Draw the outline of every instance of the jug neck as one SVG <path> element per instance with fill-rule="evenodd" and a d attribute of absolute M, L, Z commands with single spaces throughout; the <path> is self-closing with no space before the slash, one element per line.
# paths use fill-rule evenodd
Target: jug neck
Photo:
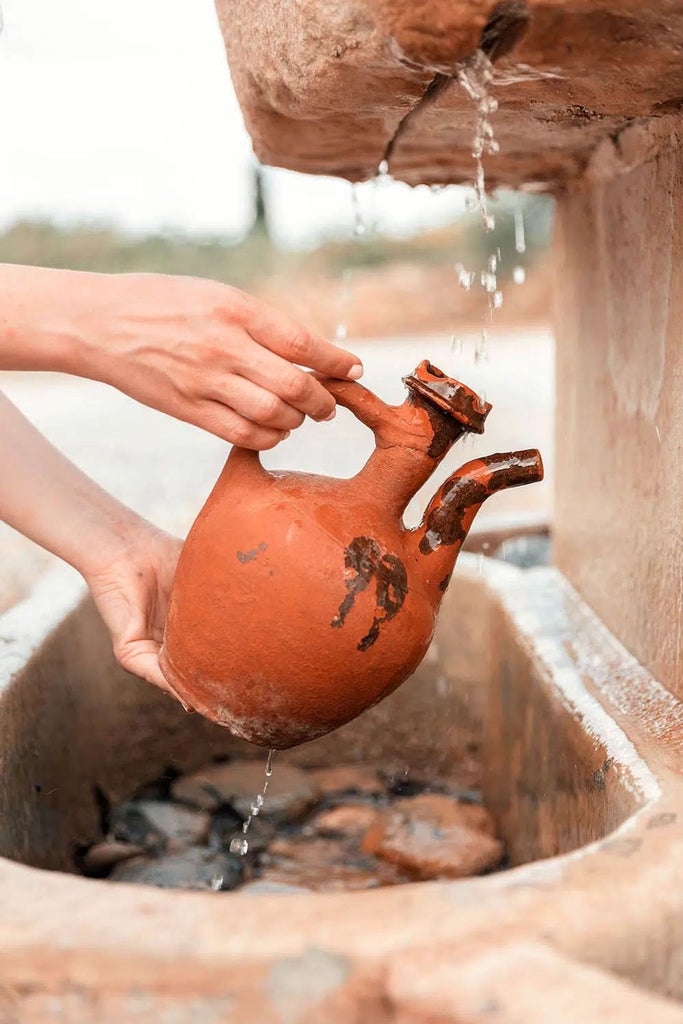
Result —
<path fill-rule="evenodd" d="M 404 381 L 409 393 L 405 402 L 399 407 L 384 406 L 384 413 L 373 426 L 376 439 L 376 448 L 357 478 L 369 497 L 380 501 L 396 515 L 401 515 L 412 498 L 428 480 L 455 442 L 466 432 L 483 433 L 485 419 L 491 407 L 466 386 L 444 374 L 425 360 Z"/>
<path fill-rule="evenodd" d="M 376 432 L 376 447 L 356 479 L 369 499 L 381 502 L 381 506 L 398 516 L 402 515 L 410 501 L 429 479 L 452 446 L 467 430 L 465 426 L 441 413 L 429 408 L 427 404 L 411 397 L 402 405 L 393 410 L 394 415 Z"/>

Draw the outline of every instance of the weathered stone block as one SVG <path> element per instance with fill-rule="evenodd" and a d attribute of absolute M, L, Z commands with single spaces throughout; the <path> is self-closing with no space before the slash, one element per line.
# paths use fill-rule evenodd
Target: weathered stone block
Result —
<path fill-rule="evenodd" d="M 502 150 L 488 166 L 488 180 L 515 186 L 532 181 L 554 186 L 576 177 L 599 141 L 616 134 L 629 119 L 655 117 L 678 110 L 683 101 L 680 79 L 680 49 L 683 42 L 683 9 L 667 0 L 644 4 L 638 0 L 578 0 L 570 5 L 559 0 L 509 0 L 500 4 L 475 0 L 320 0 L 314 4 L 289 0 L 215 0 L 235 86 L 257 154 L 263 162 L 312 173 L 336 174 L 355 180 L 372 176 L 390 148 L 389 173 L 412 183 L 466 181 L 472 178 L 473 107 L 453 77 L 459 64 L 483 45 L 496 61 L 497 76 L 493 91 L 501 106 L 494 122 Z"/>

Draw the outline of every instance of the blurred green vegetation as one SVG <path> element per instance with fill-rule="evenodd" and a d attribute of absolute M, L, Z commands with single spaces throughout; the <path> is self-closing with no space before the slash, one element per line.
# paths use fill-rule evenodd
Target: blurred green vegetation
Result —
<path fill-rule="evenodd" d="M 142 237 L 128 236 L 112 227 L 91 225 L 65 227 L 42 221 L 20 221 L 0 234 L 0 262 L 107 272 L 155 272 L 190 275 L 223 281 L 248 290 L 265 277 L 319 274 L 337 278 L 345 269 L 363 268 L 377 269 L 395 261 L 436 264 L 459 261 L 475 270 L 484 265 L 489 255 L 500 249 L 499 276 L 504 279 L 520 259 L 515 250 L 515 210 L 523 214 L 526 240 L 524 262 L 527 267 L 549 244 L 552 219 L 552 200 L 544 196 L 503 193 L 490 204 L 497 223 L 492 233 L 484 234 L 479 213 L 470 212 L 451 224 L 415 237 L 402 239 L 386 238 L 371 232 L 361 238 L 328 240 L 312 251 L 295 251 L 279 248 L 271 241 L 263 198 L 256 205 L 256 216 L 251 231 L 241 239 L 192 237 L 158 233 Z"/>

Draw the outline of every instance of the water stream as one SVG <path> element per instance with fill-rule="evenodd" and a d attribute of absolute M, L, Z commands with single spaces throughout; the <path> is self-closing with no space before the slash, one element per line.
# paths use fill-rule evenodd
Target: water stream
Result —
<path fill-rule="evenodd" d="M 247 836 L 253 819 L 259 815 L 264 805 L 268 788 L 273 772 L 273 761 L 275 750 L 270 748 L 266 762 L 264 783 L 261 791 L 255 798 L 250 807 L 249 814 L 242 825 L 241 832 L 232 838 L 229 845 L 230 852 L 244 857 L 249 852 L 249 842 Z"/>

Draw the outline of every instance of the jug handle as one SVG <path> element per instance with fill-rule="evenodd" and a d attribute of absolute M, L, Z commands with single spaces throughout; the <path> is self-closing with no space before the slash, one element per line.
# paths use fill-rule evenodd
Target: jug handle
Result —
<path fill-rule="evenodd" d="M 390 433 L 392 425 L 399 426 L 396 422 L 400 407 L 388 405 L 371 391 L 356 382 L 324 377 L 317 378 L 334 398 L 338 404 L 352 412 L 354 416 L 374 433 L 378 442 L 391 443 Z"/>

